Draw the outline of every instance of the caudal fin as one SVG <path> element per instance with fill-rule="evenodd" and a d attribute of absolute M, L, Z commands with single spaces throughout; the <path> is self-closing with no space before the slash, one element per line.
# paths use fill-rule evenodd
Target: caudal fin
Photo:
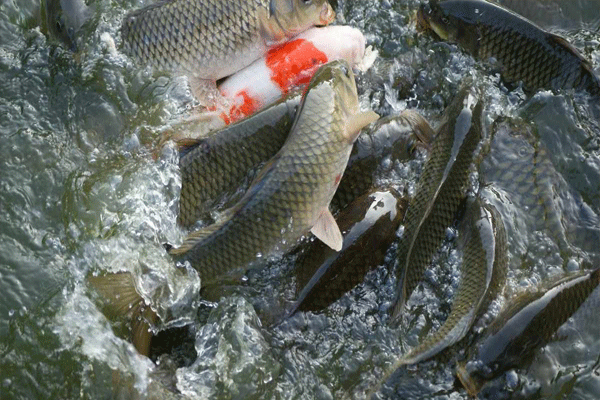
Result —
<path fill-rule="evenodd" d="M 127 321 L 131 331 L 131 341 L 140 354 L 148 356 L 150 347 L 150 343 L 152 336 L 151 327 L 158 319 L 157 315 L 138 293 L 131 273 L 125 272 L 98 276 L 92 276 L 87 279 L 93 288 L 106 300 L 107 306 L 107 310 L 110 314 L 120 318 L 124 317 Z"/>

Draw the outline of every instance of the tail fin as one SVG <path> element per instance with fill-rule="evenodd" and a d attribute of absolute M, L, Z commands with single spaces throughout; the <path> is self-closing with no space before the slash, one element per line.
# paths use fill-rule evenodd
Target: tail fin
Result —
<path fill-rule="evenodd" d="M 119 317 L 125 317 L 128 321 L 131 332 L 131 341 L 140 354 L 148 356 L 150 348 L 150 343 L 152 336 L 150 328 L 158 319 L 157 315 L 138 293 L 131 273 L 125 272 L 117 273 L 100 276 L 92 276 L 88 278 L 89 283 L 95 288 L 98 293 L 106 299 L 109 313 Z"/>

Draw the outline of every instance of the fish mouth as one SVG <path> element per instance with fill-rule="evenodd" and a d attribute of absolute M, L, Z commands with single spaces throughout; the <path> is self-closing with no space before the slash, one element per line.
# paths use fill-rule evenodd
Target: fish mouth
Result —
<path fill-rule="evenodd" d="M 326 26 L 333 22 L 336 16 L 336 13 L 328 2 L 326 2 L 323 6 L 320 14 L 320 18 L 319 25 Z"/>

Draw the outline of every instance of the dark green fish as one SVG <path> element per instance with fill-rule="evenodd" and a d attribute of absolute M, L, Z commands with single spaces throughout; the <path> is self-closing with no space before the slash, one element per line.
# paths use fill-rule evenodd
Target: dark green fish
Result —
<path fill-rule="evenodd" d="M 182 184 L 180 196 L 178 222 L 183 226 L 191 226 L 218 205 L 228 204 L 233 196 L 249 184 L 249 173 L 255 173 L 258 167 L 276 154 L 285 142 L 293 122 L 301 97 L 299 93 L 295 93 L 264 110 L 237 123 L 226 127 L 205 138 L 189 143 L 181 148 L 179 162 Z M 243 185 L 245 178 L 248 183 Z"/>
<path fill-rule="evenodd" d="M 197 269 L 204 285 L 217 281 L 223 277 L 239 274 L 253 262 L 277 248 L 282 249 L 289 247 L 309 231 L 336 250 L 342 248 L 342 235 L 328 207 L 344 172 L 353 144 L 362 128 L 379 118 L 374 112 L 360 112 L 354 76 L 346 61 L 334 61 L 320 68 L 311 81 L 285 144 L 260 172 L 242 199 L 232 208 L 224 212 L 224 217 L 214 224 L 189 235 L 181 247 L 169 250 L 171 254 L 179 256 Z"/>
<path fill-rule="evenodd" d="M 473 160 L 475 150 L 482 137 L 482 116 L 483 102 L 478 99 L 479 94 L 473 94 L 466 84 L 464 85 L 448 108 L 433 144 L 431 152 L 420 177 L 415 197 L 411 201 L 404 220 L 405 230 L 399 245 L 397 270 L 398 282 L 397 297 L 393 311 L 393 319 L 397 320 L 405 302 L 422 279 L 425 270 L 430 263 L 433 255 L 441 245 L 447 228 L 452 225 L 461 202 L 465 198 L 468 181 L 469 167 Z"/>
<path fill-rule="evenodd" d="M 418 21 L 423 28 L 431 30 L 442 39 L 459 45 L 475 57 L 481 60 L 495 59 L 504 82 L 511 84 L 522 81 L 525 90 L 532 92 L 542 88 L 555 90 L 566 89 L 583 89 L 595 96 L 600 96 L 600 79 L 594 74 L 592 64 L 582 56 L 577 49 L 561 37 L 547 32 L 520 16 L 497 5 L 481 0 L 447 0 L 443 1 L 432 0 L 421 6 L 418 13 Z"/>
<path fill-rule="evenodd" d="M 43 21 L 48 32 L 51 36 L 63 42 L 67 47 L 73 51 L 77 51 L 76 40 L 76 35 L 84 24 L 90 17 L 92 13 L 92 9 L 86 5 L 83 0 L 43 0 L 41 8 Z"/>
<path fill-rule="evenodd" d="M 593 272 L 564 279 L 549 289 L 521 297 L 509 305 L 507 309 L 493 321 L 480 341 L 469 353 L 468 361 L 459 363 L 457 370 L 458 377 L 471 396 L 476 396 L 484 384 L 510 369 L 523 367 L 531 361 L 536 350 L 550 341 L 557 330 L 576 312 L 584 307 L 596 310 L 600 309 L 600 292 L 597 288 L 600 283 L 600 269 Z"/>
<path fill-rule="evenodd" d="M 200 79 L 214 82 L 219 79 L 237 72 L 262 56 L 270 46 L 282 43 L 314 25 L 327 25 L 336 16 L 327 0 L 162 0 L 129 14 L 123 22 L 121 29 L 124 51 L 143 65 L 152 65 L 161 70 L 183 74 Z"/>
<path fill-rule="evenodd" d="M 501 189 L 509 195 L 511 200 L 519 209 L 527 210 L 522 221 L 526 226 L 530 226 L 532 231 L 546 231 L 564 254 L 577 254 L 587 257 L 596 251 L 600 238 L 600 218 L 555 168 L 548 150 L 536 135 L 535 126 L 528 122 L 517 118 L 504 118 L 496 120 L 492 126 L 492 139 L 489 152 L 482 161 L 479 170 L 480 175 L 486 183 Z M 591 252 L 584 256 L 578 249 Z"/>
<path fill-rule="evenodd" d="M 452 304 L 450 313 L 441 327 L 416 347 L 396 361 L 387 371 L 372 392 L 376 393 L 384 382 L 401 366 L 417 363 L 429 359 L 460 340 L 465 336 L 477 318 L 484 312 L 503 286 L 506 278 L 507 264 L 507 241 L 506 232 L 500 215 L 494 207 L 481 201 L 477 198 L 469 203 L 459 230 L 459 245 L 462 249 L 461 278 L 457 291 L 457 295 Z"/>
<path fill-rule="evenodd" d="M 393 189 L 377 190 L 377 191 L 363 195 L 346 207 L 335 218 L 344 236 L 343 247 L 338 253 L 319 241 L 309 242 L 297 260 L 294 272 L 296 276 L 299 293 L 296 304 L 292 307 L 290 314 L 296 311 L 321 311 L 365 279 L 366 273 L 383 263 L 385 254 L 391 244 L 396 238 L 396 232 L 404 215 L 408 201 L 401 197 L 399 193 Z"/>
<path fill-rule="evenodd" d="M 353 149 L 344 175 L 332 202 L 332 209 L 341 209 L 345 207 L 358 197 L 363 195 L 372 189 L 382 160 L 389 157 L 390 161 L 406 161 L 413 157 L 415 149 L 419 147 L 429 148 L 434 136 L 434 132 L 427 121 L 420 114 L 407 109 L 398 115 L 382 118 L 368 131 L 363 132 L 356 141 Z"/>

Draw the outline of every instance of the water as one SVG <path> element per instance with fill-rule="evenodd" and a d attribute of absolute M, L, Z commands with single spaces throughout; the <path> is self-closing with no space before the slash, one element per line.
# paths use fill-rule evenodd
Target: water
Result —
<path fill-rule="evenodd" d="M 164 242 L 179 243 L 186 234 L 175 225 L 180 184 L 174 147 L 160 148 L 161 133 L 185 114 L 192 102 L 183 80 L 138 69 L 125 56 L 111 51 L 105 35 L 116 37 L 122 16 L 142 3 L 98 1 L 92 22 L 84 27 L 80 54 L 74 55 L 47 39 L 38 26 L 36 2 L 5 0 L 0 3 L 0 289 L 0 399 L 61 398 L 134 398 L 140 394 L 156 398 L 173 398 L 167 388 L 175 388 L 190 398 L 338 398 L 357 387 L 366 387 L 399 355 L 405 352 L 430 330 L 439 327 L 448 310 L 460 259 L 452 242 L 446 243 L 426 281 L 409 302 L 410 311 L 400 329 L 392 329 L 385 324 L 396 281 L 381 268 L 368 275 L 365 283 L 320 314 L 297 314 L 274 328 L 266 324 L 293 293 L 293 282 L 286 275 L 293 266 L 294 257 L 263 256 L 269 268 L 248 274 L 243 286 L 220 289 L 226 296 L 213 303 L 197 299 L 199 279 L 193 270 L 177 269 L 162 247 Z M 509 92 L 459 49 L 416 33 L 410 20 L 418 1 L 338 1 L 340 21 L 360 28 L 381 54 L 373 69 L 357 79 L 362 102 L 384 115 L 415 107 L 435 125 L 464 76 L 470 75 L 486 89 L 488 134 L 497 115 L 526 126 L 527 135 L 496 134 L 482 172 L 490 183 L 483 193 L 500 211 L 509 234 L 510 269 L 506 297 L 573 270 L 599 265 L 600 131 L 586 100 L 577 94 L 540 92 L 529 100 L 519 91 Z M 596 398 L 600 392 L 598 325 L 585 318 L 564 329 L 566 338 L 541 350 L 531 367 L 504 376 L 486 394 L 499 398 Z M 165 327 L 192 326 L 181 336 L 184 343 L 159 359 L 157 364 L 137 354 L 131 344 L 115 333 L 120 331 L 118 322 L 109 321 L 100 311 L 98 298 L 85 282 L 89 273 L 130 270 L 140 279 L 140 289 L 165 319 Z M 467 398 L 464 391 L 455 389 L 451 363 L 432 361 L 397 371 L 382 394 L 410 398 Z M 533 203 L 494 167 L 509 161 L 519 153 L 513 164 L 529 172 L 534 158 L 544 172 L 536 175 Z M 587 20 L 578 30 L 569 26 L 567 33 L 600 72 L 600 41 Z M 413 185 L 419 168 L 400 164 L 381 182 L 413 174 Z M 574 16 L 572 21 L 583 21 L 592 8 Z M 391 246 L 387 263 L 392 263 L 395 246 Z"/>

